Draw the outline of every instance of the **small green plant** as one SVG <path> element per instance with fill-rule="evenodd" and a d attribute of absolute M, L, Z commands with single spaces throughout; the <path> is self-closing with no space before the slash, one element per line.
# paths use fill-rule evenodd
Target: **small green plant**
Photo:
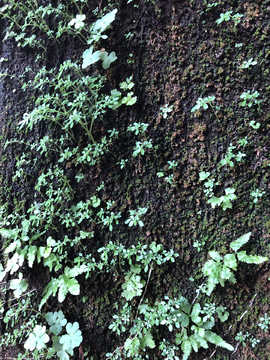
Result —
<path fill-rule="evenodd" d="M 246 156 L 246 154 L 240 152 L 240 151 L 236 154 L 237 155 L 233 154 L 233 151 L 236 147 L 231 144 L 230 144 L 224 157 L 220 162 L 221 166 L 229 165 L 231 167 L 235 166 L 232 160 L 233 159 L 234 159 L 238 162 L 240 162 L 244 156 L 245 158 Z"/>
<path fill-rule="evenodd" d="M 77 322 L 73 323 L 68 323 L 62 311 L 52 313 L 52 312 L 45 313 L 45 317 L 49 326 L 49 332 L 53 334 L 53 343 L 52 347 L 47 349 L 50 359 L 53 355 L 57 355 L 60 360 L 67 360 L 70 358 L 69 355 L 73 356 L 74 352 L 74 348 L 79 347 L 83 339 Z M 47 330 L 45 326 L 36 325 L 33 330 L 29 335 L 27 340 L 24 345 L 25 349 L 32 351 L 36 349 L 44 352 L 44 348 L 50 339 L 46 332 Z M 63 334 L 62 332 L 65 325 L 66 334 Z"/>
<path fill-rule="evenodd" d="M 157 175 L 159 177 L 164 177 L 165 181 L 171 185 L 177 186 L 175 181 L 174 178 L 174 174 L 171 174 L 165 177 L 164 171 L 158 172 Z M 174 170 L 177 166 L 178 165 L 177 161 L 173 160 L 174 161 L 168 161 L 168 169 L 172 169 Z"/>
<path fill-rule="evenodd" d="M 124 35 L 126 39 L 130 39 L 135 35 L 133 33 L 129 32 L 125 34 Z"/>
<path fill-rule="evenodd" d="M 241 106 L 246 106 L 246 105 L 250 107 L 254 104 L 255 104 L 259 105 L 261 101 L 258 101 L 257 98 L 260 94 L 256 91 L 252 94 L 250 93 L 250 89 L 249 91 L 245 92 L 242 93 L 240 97 L 243 101 L 241 102 Z"/>
<path fill-rule="evenodd" d="M 248 140 L 247 135 L 246 137 L 239 140 L 238 139 L 238 143 L 241 144 L 239 145 L 244 147 L 248 144 Z"/>
<path fill-rule="evenodd" d="M 159 349 L 162 350 L 162 355 L 166 360 L 170 354 L 172 359 L 178 359 L 174 354 L 178 349 L 175 345 L 180 345 L 183 352 L 183 360 L 188 359 L 192 351 L 198 352 L 199 347 L 208 348 L 208 343 L 212 343 L 232 351 L 233 347 L 227 343 L 219 336 L 210 330 L 214 327 L 215 323 L 214 313 L 223 323 L 228 317 L 228 313 L 224 307 L 216 307 L 215 304 L 205 304 L 203 309 L 199 303 L 191 304 L 183 297 L 176 299 L 171 299 L 166 295 L 163 301 L 156 301 L 154 305 L 150 306 L 147 302 L 139 305 L 138 312 L 139 316 L 132 321 L 131 317 L 131 308 L 126 304 L 120 314 L 120 316 L 114 315 L 114 322 L 108 327 L 119 334 L 126 331 L 128 325 L 132 322 L 132 327 L 129 329 L 130 335 L 125 342 L 124 346 L 117 349 L 114 353 L 106 354 L 108 359 L 119 359 L 123 356 L 130 357 L 134 359 L 141 359 L 140 355 L 145 351 L 147 347 L 155 349 L 156 345 L 152 333 L 156 326 L 165 326 L 169 332 L 176 331 L 175 344 L 171 344 L 165 339 L 158 344 Z"/>
<path fill-rule="evenodd" d="M 128 159 L 121 159 L 121 161 L 116 163 L 119 164 L 120 164 L 120 168 L 123 169 L 126 165 L 126 164 L 128 161 Z"/>
<path fill-rule="evenodd" d="M 144 155 L 145 151 L 146 148 L 151 149 L 153 147 L 152 142 L 152 138 L 151 140 L 147 140 L 143 142 L 139 141 L 136 142 L 136 145 L 133 152 L 132 156 L 135 157 L 139 155 L 139 154 Z"/>
<path fill-rule="evenodd" d="M 144 207 L 146 208 L 139 208 L 136 210 L 129 210 L 130 216 L 124 223 L 129 225 L 129 227 L 134 226 L 138 225 L 137 224 L 141 227 L 145 226 L 144 225 L 142 221 L 141 222 L 141 217 L 147 212 L 148 208 Z"/>
<path fill-rule="evenodd" d="M 258 325 L 260 328 L 266 332 L 268 331 L 268 327 L 270 324 L 270 318 L 266 313 L 263 315 L 265 316 L 260 318 L 260 323 Z"/>
<path fill-rule="evenodd" d="M 135 123 L 137 122 L 133 123 L 132 125 L 128 126 L 127 131 L 130 131 L 135 132 L 135 135 L 139 135 L 137 134 L 142 133 L 144 135 L 146 130 L 149 125 L 150 124 L 142 123 Z"/>
<path fill-rule="evenodd" d="M 115 9 L 109 13 L 108 13 L 94 23 L 91 27 L 91 35 L 88 40 L 87 43 L 91 45 L 91 47 L 84 51 L 83 56 L 83 62 L 82 67 L 83 69 L 95 63 L 100 60 L 102 60 L 102 65 L 104 69 L 108 69 L 111 63 L 117 59 L 115 52 L 107 53 L 109 52 L 98 50 L 94 51 L 94 46 L 102 39 L 107 39 L 109 36 L 101 34 L 109 28 L 111 23 L 115 20 L 115 16 L 117 12 L 117 9 Z"/>
<path fill-rule="evenodd" d="M 75 16 L 77 17 L 73 19 L 69 22 L 69 24 L 67 25 L 72 26 L 74 25 L 75 29 L 79 29 L 83 28 L 85 24 L 84 25 L 84 21 L 86 17 L 84 14 L 80 14 Z"/>
<path fill-rule="evenodd" d="M 248 61 L 244 61 L 241 66 L 242 69 L 248 69 L 251 65 L 253 66 L 257 64 L 257 61 L 253 60 L 253 58 L 249 59 Z"/>
<path fill-rule="evenodd" d="M 135 62 L 135 58 L 134 60 L 133 55 L 131 52 L 129 55 L 129 59 L 128 57 L 127 62 L 129 64 L 134 64 Z"/>
<path fill-rule="evenodd" d="M 166 119 L 168 117 L 168 113 L 172 112 L 173 106 L 174 105 L 168 106 L 170 105 L 166 104 L 162 107 L 160 107 L 161 113 L 164 119 Z"/>
<path fill-rule="evenodd" d="M 255 203 L 257 203 L 259 198 L 263 196 L 265 193 L 265 191 L 261 191 L 258 189 L 254 190 L 249 194 L 254 198 L 253 201 Z"/>
<path fill-rule="evenodd" d="M 137 296 L 141 296 L 143 291 L 143 288 L 146 282 L 142 280 L 140 275 L 139 275 L 141 271 L 141 267 L 138 265 L 135 266 L 131 266 L 130 271 L 126 273 L 125 277 L 125 281 L 122 285 L 122 287 L 123 291 L 121 295 L 127 299 L 128 301 L 132 299 Z"/>
<path fill-rule="evenodd" d="M 211 175 L 209 174 L 211 173 L 203 171 L 199 173 L 200 178 L 198 179 L 201 181 L 208 179 L 204 184 L 205 190 L 204 188 L 204 192 L 209 199 L 208 198 L 207 203 L 211 204 L 212 208 L 214 208 L 217 206 L 221 206 L 224 211 L 229 208 L 232 208 L 232 201 L 236 199 L 238 197 L 234 194 L 235 190 L 236 189 L 230 188 L 223 189 L 225 190 L 225 195 L 221 196 L 222 197 L 217 197 L 214 195 L 214 191 L 213 189 L 214 185 L 218 185 L 218 183 L 215 183 L 215 179 L 207 178 Z"/>
<path fill-rule="evenodd" d="M 206 11 L 210 10 L 212 7 L 216 7 L 218 4 L 219 3 L 215 2 L 211 4 L 207 4 L 207 8 Z"/>
<path fill-rule="evenodd" d="M 214 113 L 217 119 L 218 120 L 219 120 L 216 112 L 217 109 L 218 111 L 219 109 L 220 108 L 216 106 L 216 109 L 215 111 L 214 105 L 213 107 L 212 102 L 216 99 L 215 96 L 207 96 L 209 97 L 202 98 L 198 98 L 196 102 L 196 104 L 191 110 L 191 112 L 194 112 L 198 110 L 202 107 L 205 110 L 207 110 L 209 106 L 210 106 Z"/>
<path fill-rule="evenodd" d="M 232 208 L 232 201 L 238 198 L 237 197 L 234 193 L 235 191 L 235 189 L 231 188 L 226 188 L 225 190 L 224 188 L 225 194 L 226 195 L 219 197 L 213 196 L 206 202 L 210 204 L 211 204 L 212 208 L 214 208 L 217 206 L 221 206 L 223 210 L 224 211 L 229 208 Z"/>
<path fill-rule="evenodd" d="M 212 106 L 211 105 L 211 101 L 212 102 L 215 100 L 215 96 L 207 96 L 209 97 L 202 98 L 198 98 L 196 102 L 196 105 L 191 109 L 191 113 L 192 112 L 199 110 L 202 106 L 204 110 L 208 109 L 208 105 Z"/>
<path fill-rule="evenodd" d="M 232 11 L 228 11 L 228 12 L 220 14 L 220 18 L 217 20 L 216 21 L 217 24 L 219 24 L 224 21 L 228 21 L 232 19 L 234 21 L 235 27 L 241 21 L 241 17 L 243 17 L 243 14 L 236 13 L 235 15 L 231 15 L 232 13 Z"/>
<path fill-rule="evenodd" d="M 254 129 L 256 130 L 259 129 L 261 124 L 258 122 L 257 123 L 253 120 L 251 121 L 250 121 L 249 125 Z"/>
<path fill-rule="evenodd" d="M 261 341 L 251 336 L 249 332 L 246 332 L 246 334 L 243 334 L 241 331 L 236 334 L 235 340 L 240 342 L 245 348 L 246 346 L 246 341 L 249 341 L 250 343 L 253 348 Z"/>
<path fill-rule="evenodd" d="M 238 251 L 241 247 L 249 241 L 251 233 L 247 233 L 242 236 L 230 244 L 230 248 L 236 253 L 234 254 L 227 254 L 223 257 L 216 251 L 210 251 L 209 254 L 211 259 L 206 262 L 202 269 L 204 276 L 208 276 L 206 287 L 206 291 L 207 295 L 210 295 L 218 283 L 219 284 L 224 287 L 224 284 L 226 280 L 232 283 L 236 283 L 236 279 L 233 272 L 237 270 L 238 262 L 244 262 L 248 264 L 260 264 L 268 260 L 269 258 L 255 255 L 247 255 L 245 251 Z"/>

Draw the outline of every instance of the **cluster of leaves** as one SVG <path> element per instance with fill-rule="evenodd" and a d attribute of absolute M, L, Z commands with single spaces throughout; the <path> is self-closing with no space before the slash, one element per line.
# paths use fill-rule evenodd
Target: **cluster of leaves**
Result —
<path fill-rule="evenodd" d="M 126 332 L 128 328 L 130 335 L 126 340 L 124 346 L 117 349 L 112 353 L 105 354 L 107 357 L 113 360 L 121 359 L 124 357 L 129 357 L 136 359 L 148 348 L 155 348 L 156 344 L 154 340 L 153 333 L 158 326 L 166 327 L 170 333 L 175 332 L 175 344 L 180 345 L 183 352 L 183 360 L 187 360 L 192 351 L 198 352 L 199 347 L 208 348 L 208 343 L 212 343 L 232 351 L 233 347 L 227 343 L 218 335 L 211 331 L 215 324 L 214 314 L 216 313 L 218 317 L 222 322 L 226 321 L 228 317 L 228 313 L 224 307 L 216 307 L 215 304 L 205 304 L 203 309 L 199 303 L 190 304 L 187 299 L 181 296 L 179 299 L 171 299 L 166 295 L 163 301 L 158 301 L 152 306 L 147 303 L 139 305 L 137 313 L 138 315 L 133 321 L 131 316 L 132 308 L 127 304 L 124 306 L 119 315 L 114 315 L 112 324 L 108 327 L 118 334 Z M 168 349 L 167 343 L 165 339 L 158 344 L 160 350 Z M 174 350 L 179 350 L 175 346 Z"/>
<path fill-rule="evenodd" d="M 29 335 L 24 345 L 25 349 L 32 351 L 34 351 L 35 355 L 40 355 L 46 350 L 46 358 L 50 358 L 55 355 L 61 360 L 67 360 L 70 358 L 69 355 L 74 356 L 74 348 L 79 347 L 83 339 L 81 331 L 79 329 L 79 324 L 76 322 L 72 323 L 68 323 L 62 311 L 52 313 L 52 312 L 45 313 L 45 317 L 49 326 L 50 326 L 49 331 L 53 335 L 52 339 L 53 343 L 51 348 L 43 349 L 46 347 L 46 343 L 50 342 L 50 337 L 48 336 L 46 326 L 36 325 L 33 330 Z M 63 334 L 63 330 L 64 326 L 67 333 Z"/>
<path fill-rule="evenodd" d="M 209 254 L 211 258 L 204 266 L 202 270 L 205 276 L 208 276 L 206 287 L 206 291 L 207 295 L 210 295 L 218 283 L 219 284 L 224 287 L 224 284 L 226 280 L 232 283 L 236 283 L 236 279 L 233 272 L 237 270 L 238 262 L 243 262 L 249 264 L 260 264 L 268 260 L 269 258 L 255 255 L 247 255 L 246 250 L 238 251 L 241 247 L 249 241 L 251 233 L 247 233 L 230 244 L 230 248 L 236 253 L 234 254 L 227 254 L 223 257 L 216 251 L 210 251 Z"/>

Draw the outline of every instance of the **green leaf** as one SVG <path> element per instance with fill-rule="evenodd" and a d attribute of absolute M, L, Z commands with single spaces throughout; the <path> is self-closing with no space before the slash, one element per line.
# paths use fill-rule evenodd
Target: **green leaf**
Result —
<path fill-rule="evenodd" d="M 140 348 L 145 349 L 147 348 L 145 347 L 148 347 L 152 349 L 155 348 L 155 342 L 154 342 L 152 334 L 148 331 L 143 335 L 142 339 L 140 339 Z"/>
<path fill-rule="evenodd" d="M 216 206 L 220 206 L 220 205 L 222 201 L 222 199 L 215 196 L 213 196 L 206 202 L 210 204 L 211 204 L 212 208 L 215 208 Z"/>
<path fill-rule="evenodd" d="M 179 300 L 181 308 L 185 313 L 189 315 L 190 313 L 191 307 L 188 301 L 185 297 L 181 296 Z"/>
<path fill-rule="evenodd" d="M 225 308 L 217 307 L 216 310 L 217 313 L 219 318 L 221 321 L 222 322 L 223 322 L 227 320 L 229 316 L 229 314 L 226 310 L 225 312 Z"/>
<path fill-rule="evenodd" d="M 62 349 L 57 352 L 57 356 L 58 356 L 60 360 L 69 360 L 70 358 L 67 352 L 63 349 Z M 72 353 L 71 355 L 73 355 Z"/>
<path fill-rule="evenodd" d="M 223 266 L 221 271 L 220 273 L 220 277 L 219 281 L 222 286 L 224 286 L 224 281 L 222 280 L 226 280 L 230 279 L 233 273 L 232 272 L 228 267 L 224 266 Z"/>
<path fill-rule="evenodd" d="M 229 208 L 231 209 L 232 208 L 232 204 L 230 200 L 228 199 L 224 201 L 221 203 L 221 206 L 223 210 L 224 211 Z"/>
<path fill-rule="evenodd" d="M 260 124 L 258 121 L 256 124 L 254 120 L 253 120 L 248 124 L 254 129 L 259 129 L 260 128 Z"/>
<path fill-rule="evenodd" d="M 96 21 L 94 25 L 93 30 L 96 31 L 102 32 L 106 30 L 111 23 L 112 22 L 115 20 L 115 14 L 117 13 L 117 9 L 114 9 L 109 13 L 104 16 L 100 19 Z"/>
<path fill-rule="evenodd" d="M 49 336 L 45 333 L 46 331 L 46 327 L 44 326 L 36 325 L 33 330 L 33 333 L 30 334 L 27 340 L 24 345 L 24 348 L 29 350 L 32 351 L 36 348 L 39 350 L 43 348 L 48 341 L 50 340 Z"/>
<path fill-rule="evenodd" d="M 236 252 L 246 243 L 249 241 L 251 234 L 251 232 L 250 232 L 248 233 L 247 233 L 240 237 L 236 240 L 230 244 L 230 247 Z"/>
<path fill-rule="evenodd" d="M 233 346 L 232 346 L 226 342 L 219 336 L 213 332 L 209 331 L 205 331 L 205 337 L 207 341 L 216 345 L 227 349 L 231 351 L 235 350 L 234 349 Z"/>
<path fill-rule="evenodd" d="M 237 263 L 236 258 L 234 254 L 226 254 L 224 257 L 224 266 L 228 267 L 234 270 L 237 270 Z"/>
<path fill-rule="evenodd" d="M 32 268 L 34 260 L 35 260 L 35 258 L 37 251 L 37 246 L 33 245 L 30 245 L 28 248 L 27 256 L 28 260 L 28 264 L 30 268 Z"/>
<path fill-rule="evenodd" d="M 79 326 L 78 322 L 74 322 L 73 324 L 69 323 L 66 326 L 66 328 L 67 334 L 64 335 L 59 338 L 59 341 L 62 345 L 63 343 L 63 348 L 66 350 L 71 348 L 72 349 L 79 346 L 81 343 L 83 339 L 82 334 L 80 329 L 79 331 Z"/>
<path fill-rule="evenodd" d="M 156 254 L 163 249 L 163 246 L 160 244 L 157 245 L 156 242 L 152 242 L 149 246 L 149 247 L 153 252 L 154 253 Z"/>
<path fill-rule="evenodd" d="M 181 360 L 187 360 L 190 354 L 191 354 L 192 348 L 191 342 L 188 340 L 184 340 L 183 342 L 182 340 L 181 348 L 184 354 L 183 355 L 183 359 Z"/>
<path fill-rule="evenodd" d="M 13 291 L 14 289 L 14 294 L 15 298 L 19 298 L 20 297 L 22 293 L 26 291 L 28 287 L 28 284 L 26 280 L 22 278 L 22 273 L 19 273 L 19 277 L 20 278 L 11 280 L 10 287 Z"/>
<path fill-rule="evenodd" d="M 142 293 L 142 289 L 144 285 L 144 282 L 142 281 L 140 276 L 131 275 L 123 285 L 122 283 L 122 288 L 124 291 L 120 294 L 128 300 L 130 300 L 134 298 L 136 296 L 140 296 Z"/>
<path fill-rule="evenodd" d="M 19 232 L 19 229 L 2 229 L 4 228 L 0 229 L 0 234 L 5 238 L 11 238 L 15 240 L 16 240 L 17 237 Z"/>
<path fill-rule="evenodd" d="M 193 306 L 191 314 L 191 320 L 195 323 L 197 324 L 201 322 L 202 319 L 201 318 L 199 315 L 201 311 L 201 307 L 199 303 L 197 303 Z"/>
<path fill-rule="evenodd" d="M 210 172 L 206 172 L 202 171 L 199 173 L 199 180 L 202 181 L 209 177 L 210 176 Z"/>
<path fill-rule="evenodd" d="M 66 325 L 67 321 L 62 311 L 60 309 L 60 311 L 52 313 L 53 312 L 49 312 L 45 314 L 45 317 L 49 325 L 50 325 L 50 329 L 49 329 L 53 334 L 57 335 L 62 331 L 62 327 Z"/>
<path fill-rule="evenodd" d="M 4 253 L 6 254 L 14 251 L 15 249 L 20 247 L 21 246 L 21 242 L 19 241 L 15 241 L 10 244 L 9 245 L 5 250 Z"/>
<path fill-rule="evenodd" d="M 267 257 L 263 257 L 255 255 L 248 255 L 247 256 L 246 251 L 242 251 L 237 253 L 238 259 L 239 261 L 244 262 L 250 264 L 260 264 L 268 260 L 268 258 Z"/>
<path fill-rule="evenodd" d="M 184 327 L 184 328 L 188 326 L 189 324 L 190 319 L 188 315 L 184 313 L 181 313 L 180 317 L 179 318 L 179 322 L 180 322 L 182 327 Z"/>
<path fill-rule="evenodd" d="M 211 258 L 218 262 L 221 260 L 222 260 L 222 258 L 217 251 L 209 251 L 209 254 Z"/>
<path fill-rule="evenodd" d="M 203 337 L 198 334 L 193 334 L 192 336 L 194 339 L 199 345 L 199 347 L 202 347 L 206 349 L 208 348 L 208 346 L 207 341 L 203 338 L 205 337 Z"/>
<path fill-rule="evenodd" d="M 101 53 L 99 57 L 102 61 L 103 59 L 102 66 L 104 69 L 108 69 L 109 68 L 111 63 L 115 61 L 117 59 L 117 55 L 116 57 L 115 52 L 111 52 L 110 55 L 105 51 Z"/>
<path fill-rule="evenodd" d="M 58 279 L 52 278 L 48 285 L 45 288 L 43 294 L 44 295 L 40 303 L 39 307 L 39 311 L 40 311 L 42 307 L 46 302 L 51 295 L 55 296 L 56 293 L 58 289 L 59 284 L 58 283 Z"/>
<path fill-rule="evenodd" d="M 83 55 L 83 62 L 82 67 L 83 69 L 96 62 L 100 59 L 101 51 L 95 51 L 93 54 L 93 46 L 90 47 L 90 48 L 84 51 L 82 57 Z"/>

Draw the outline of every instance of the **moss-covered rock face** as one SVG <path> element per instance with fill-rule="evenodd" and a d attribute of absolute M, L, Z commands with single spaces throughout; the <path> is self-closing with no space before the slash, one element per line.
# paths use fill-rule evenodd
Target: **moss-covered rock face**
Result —
<path fill-rule="evenodd" d="M 207 303 L 226 307 L 229 315 L 225 322 L 218 321 L 219 312 L 212 312 L 216 322 L 211 330 L 236 349 L 234 356 L 238 359 L 268 359 L 269 335 L 260 324 L 269 313 L 269 271 L 267 262 L 257 265 L 240 262 L 234 272 L 236 284 L 217 285 L 209 297 L 200 288 L 206 281 L 201 268 L 210 259 L 208 251 L 216 251 L 223 259 L 229 251 L 230 242 L 251 231 L 250 240 L 242 248 L 248 254 L 269 257 L 270 224 L 269 201 L 269 56 L 269 1 L 224 2 L 190 1 L 149 1 L 139 4 L 134 1 L 90 3 L 86 1 L 11 1 L 3 0 L 1 4 L 0 37 L 5 40 L 0 44 L 1 70 L 0 96 L 1 158 L 0 164 L 1 278 L 1 347 L 3 356 L 15 358 L 25 351 L 23 345 L 36 325 L 47 326 L 46 331 L 51 339 L 52 333 L 42 316 L 37 313 L 43 298 L 42 313 L 62 311 L 69 323 L 78 322 L 84 340 L 65 356 L 75 359 L 106 359 L 106 354 L 115 352 L 111 359 L 136 358 L 162 359 L 168 356 L 188 356 L 188 339 L 192 339 L 195 351 L 193 332 L 199 322 L 200 311 L 193 315 L 192 324 L 179 323 L 180 328 L 167 322 L 182 295 L 189 304 L 200 304 L 202 312 Z M 214 347 L 210 340 L 208 349 L 201 348 L 188 358 L 199 359 L 205 358 L 226 359 L 232 355 L 228 348 Z M 225 207 L 226 189 L 234 189 L 235 198 Z M 156 322 L 146 327 L 148 309 L 156 316 Z M 82 69 L 83 52 L 92 65 Z M 57 348 L 50 339 L 44 349 Z M 200 179 L 200 172 L 210 173 L 205 180 Z M 117 333 L 116 321 L 124 322 Z M 164 300 L 171 304 L 160 310 Z M 180 339 L 181 327 L 187 339 Z M 20 281 L 20 272 L 27 283 Z M 21 297 L 14 298 L 15 289 Z M 240 331 L 246 338 L 241 340 Z M 182 301 L 180 308 L 185 312 Z"/>

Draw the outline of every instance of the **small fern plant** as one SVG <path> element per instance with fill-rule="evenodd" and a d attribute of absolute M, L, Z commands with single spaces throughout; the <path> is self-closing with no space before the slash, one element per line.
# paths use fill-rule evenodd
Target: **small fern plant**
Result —
<path fill-rule="evenodd" d="M 208 277 L 206 288 L 206 294 L 210 295 L 218 283 L 219 284 L 224 287 L 224 284 L 227 279 L 230 283 L 235 283 L 237 282 L 233 272 L 237 270 L 237 266 L 239 262 L 244 262 L 248 264 L 260 264 L 268 260 L 269 258 L 255 255 L 247 255 L 246 251 L 237 251 L 250 240 L 251 232 L 245 234 L 230 244 L 230 248 L 236 253 L 234 254 L 227 254 L 223 257 L 216 251 L 210 251 L 209 254 L 211 259 L 206 262 L 202 269 L 204 275 Z"/>

